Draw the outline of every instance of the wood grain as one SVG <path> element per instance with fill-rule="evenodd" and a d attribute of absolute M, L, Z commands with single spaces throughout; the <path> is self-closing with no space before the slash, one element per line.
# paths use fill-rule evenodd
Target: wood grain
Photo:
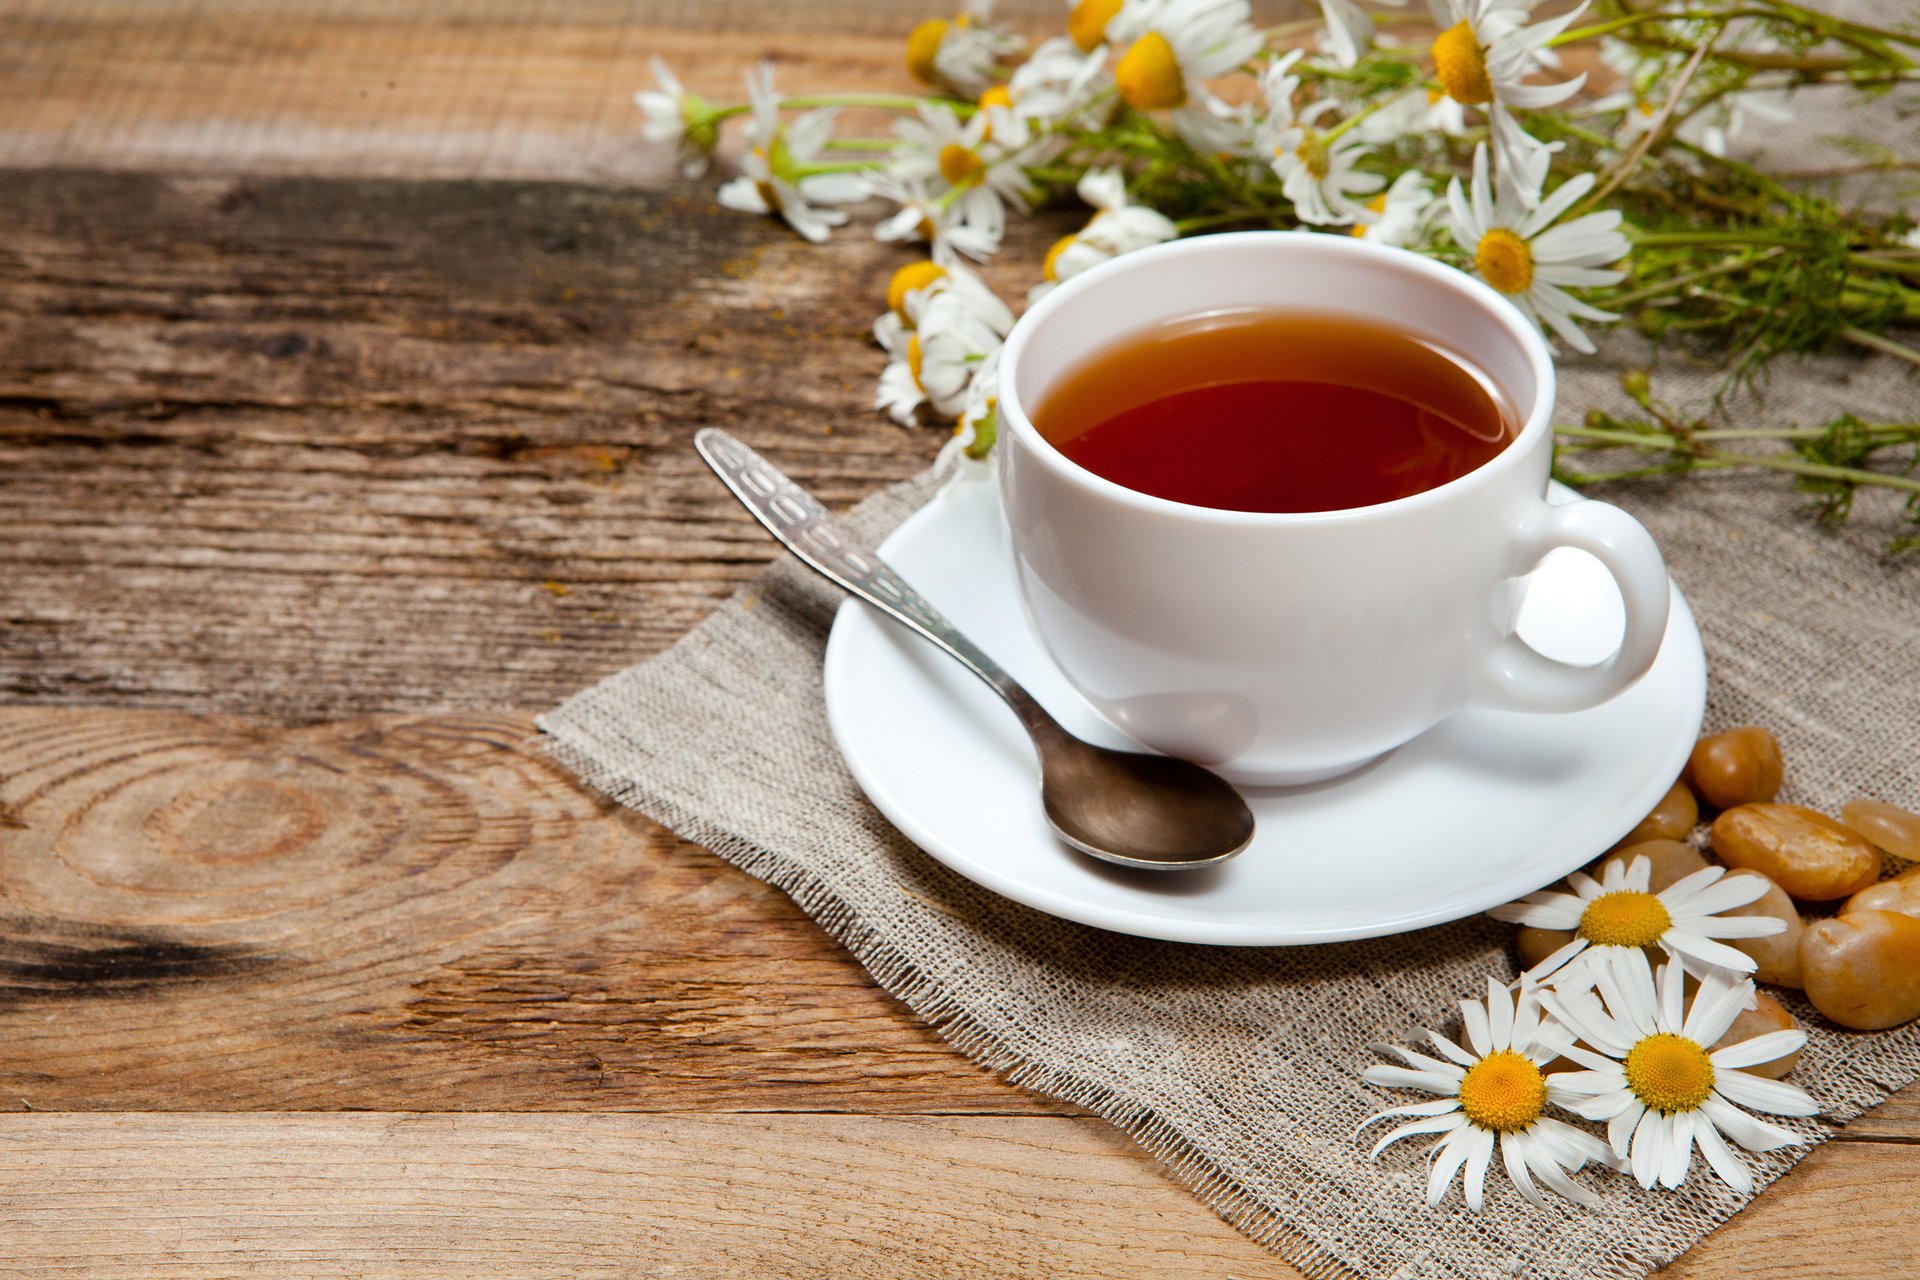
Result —
<path fill-rule="evenodd" d="M 687 443 L 698 425 L 721 421 L 837 506 L 923 467 L 944 437 L 940 429 L 903 430 L 869 408 L 883 358 L 867 334 L 891 272 L 910 251 L 850 235 L 818 249 L 770 221 L 718 210 L 704 194 L 529 183 L 181 179 L 63 172 L 0 173 L 9 234 L 0 252 L 0 514 L 9 539 L 8 581 L 0 592 L 0 700 L 181 707 L 308 721 L 379 711 L 541 707 L 667 645 L 777 551 L 698 462 Z M 1025 224 L 1003 270 L 1030 266 L 1049 229 Z"/>
<path fill-rule="evenodd" d="M 624 811 L 606 809 L 542 757 L 525 718 L 494 716 L 385 718 L 288 731 L 186 713 L 0 710 L 0 797 L 18 824 L 0 828 L 0 1109 L 765 1110 L 1070 1113 L 975 1068 L 897 1004 L 780 894 Z"/>
<path fill-rule="evenodd" d="M 162 1116 L 0 1116 L 0 1239 L 10 1240 L 0 1275 L 332 1276 L 437 1277 L 755 1276 L 767 1280 L 893 1280 L 905 1276 L 1024 1280 L 1037 1276 L 1285 1278 L 1298 1274 L 1222 1223 L 1136 1157 L 1104 1122 L 1079 1118 L 776 1116 Z M 1835 1273 L 1819 1262 L 1843 1242 L 1847 1275 L 1909 1275 L 1913 1252 L 1907 1206 L 1920 1191 L 1920 1148 L 1833 1144 L 1816 1152 L 1747 1210 L 1664 1273 L 1678 1280 L 1744 1280 Z"/>
<path fill-rule="evenodd" d="M 365 0 L 203 0 L 191 6 L 157 6 L 132 0 L 11 0 L 0 8 L 0 164 L 169 169 L 174 172 L 343 174 L 421 177 L 523 177 L 659 182 L 671 174 L 672 158 L 644 144 L 633 92 L 652 85 L 649 57 L 664 57 L 688 86 L 719 101 L 739 101 L 742 73 L 759 58 L 774 58 L 787 92 L 900 91 L 904 86 L 904 38 L 919 18 L 956 12 L 954 0 L 439 0 L 430 5 L 396 5 Z M 1059 0 L 999 0 L 1001 21 L 1037 36 L 1064 30 Z M 1263 11 L 1292 13 L 1298 0 L 1270 0 Z M 849 127 L 882 123 L 855 113 Z"/>
<path fill-rule="evenodd" d="M 802 1117 L 358 1116 L 175 1117 L 127 1115 L 0 1117 L 0 1238 L 10 1241 L 0 1274 L 152 1274 L 151 1260 L 164 1257 L 170 1278 L 234 1275 L 444 1277 L 753 1276 L 776 1280 L 968 1276 L 972 1280 L 1101 1275 L 1153 1280 L 1229 1275 L 1245 1280 L 1276 1280 L 1296 1274 L 1126 1152 L 1126 1142 L 1102 1122 L 1080 1119 Z"/>

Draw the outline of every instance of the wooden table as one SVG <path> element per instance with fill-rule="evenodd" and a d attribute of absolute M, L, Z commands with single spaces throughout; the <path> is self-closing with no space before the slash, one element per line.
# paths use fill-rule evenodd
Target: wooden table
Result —
<path fill-rule="evenodd" d="M 908 8 L 874 0 L 751 2 L 209 0 L 191 5 L 4 0 L 0 24 L 0 1008 L 0 1274 L 13 1275 L 1263 1277 L 1295 1274 L 1216 1219 L 1103 1122 L 980 1071 L 901 1009 L 778 893 L 586 792 L 541 757 L 529 717 L 578 687 L 668 645 L 774 553 L 688 451 L 695 424 L 724 422 L 837 505 L 922 467 L 939 443 L 866 410 L 879 359 L 864 335 L 899 252 L 852 233 L 813 249 L 771 223 L 722 211 L 642 144 L 630 96 L 658 51 L 697 87 L 724 94 L 754 57 L 775 56 L 791 89 L 895 87 Z M 1851 1274 L 1910 1275 L 1920 1171 L 1920 1092 L 1909 1090 L 1849 1129 L 1671 1271 L 1689 1277 L 1831 1274 L 1842 1239 Z M 1059 222 L 1021 230 L 1000 279 L 1021 281 Z"/>

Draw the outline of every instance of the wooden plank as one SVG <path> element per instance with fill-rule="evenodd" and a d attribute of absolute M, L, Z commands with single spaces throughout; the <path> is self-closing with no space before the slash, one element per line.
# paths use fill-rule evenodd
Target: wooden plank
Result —
<path fill-rule="evenodd" d="M 178 1278 L 234 1275 L 566 1278 L 636 1276 L 879 1279 L 966 1274 L 972 1280 L 1059 1275 L 1181 1280 L 1200 1275 L 1276 1280 L 1297 1274 L 1201 1208 L 1100 1121 L 1067 1119 L 565 1116 L 122 1116 L 0 1117 L 0 1274 L 162 1274 Z"/>
<path fill-rule="evenodd" d="M 672 158 L 645 144 L 632 93 L 653 83 L 647 59 L 663 56 L 690 87 L 717 100 L 740 100 L 742 72 L 763 56 L 776 59 L 789 92 L 901 91 L 910 87 L 903 60 L 906 35 L 921 17 L 957 12 L 955 0 L 710 0 L 640 3 L 629 0 L 442 0 L 430 6 L 399 6 L 365 0 L 214 0 L 161 7 L 130 0 L 8 0 L 0 6 L 0 165 L 153 168 L 185 172 L 319 173 L 421 177 L 537 177 L 658 181 L 671 175 Z M 1002 0 L 997 7 L 1011 25 L 1038 35 L 1064 31 L 1064 9 L 1056 0 Z"/>
<path fill-rule="evenodd" d="M 776 891 L 586 793 L 541 756 L 525 718 L 479 715 L 380 719 L 289 731 L 176 712 L 0 710 L 0 937 L 0 1107 L 7 1110 L 510 1109 L 1071 1113 L 976 1068 L 872 984 L 856 963 Z"/>
<path fill-rule="evenodd" d="M 980 1280 L 1037 1276 L 1288 1278 L 1297 1274 L 1203 1209 L 1102 1122 L 1076 1118 L 768 1116 L 178 1116 L 171 1115 L 0 1116 L 0 1275 L 115 1274 L 415 1277 L 751 1276 L 764 1280 L 964 1275 Z M 1913 1244 L 1906 1206 L 1920 1193 L 1920 1147 L 1835 1144 L 1822 1149 L 1664 1274 L 1679 1280 L 1745 1280 L 1813 1274 L 1840 1247 L 1850 1277 L 1909 1276 Z"/>
<path fill-rule="evenodd" d="M 553 184 L 169 179 L 146 175 L 0 172 L 0 205 L 10 212 L 0 272 L 0 521 L 9 534 L 8 582 L 0 598 L 0 701 L 182 707 L 315 721 L 376 711 L 545 705 L 668 644 L 777 551 L 691 454 L 690 433 L 703 422 L 726 424 L 837 506 L 925 466 L 945 433 L 899 428 L 869 407 L 883 357 L 868 335 L 890 273 L 913 252 L 854 233 L 815 248 L 770 221 L 717 209 L 703 191 L 607 189 Z M 1032 268 L 1052 228 L 1024 222 L 1000 270 L 1010 282 Z"/>

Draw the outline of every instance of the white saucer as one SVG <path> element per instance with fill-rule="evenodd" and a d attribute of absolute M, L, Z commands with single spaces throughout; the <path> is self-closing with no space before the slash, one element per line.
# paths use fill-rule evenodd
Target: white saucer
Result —
<path fill-rule="evenodd" d="M 1051 833 L 1039 804 L 1035 756 L 1017 721 L 991 691 L 952 659 L 860 602 L 849 600 L 837 613 L 825 657 L 825 700 L 837 744 L 866 795 L 910 840 L 959 874 L 1016 901 L 1067 919 L 1139 936 L 1210 944 L 1294 945 L 1391 934 L 1454 920 L 1539 889 L 1600 853 L 1648 813 L 1679 773 L 1702 724 L 1705 660 L 1693 617 L 1676 588 L 1668 633 L 1652 671 L 1628 691 L 1597 709 L 1562 716 L 1467 710 L 1362 770 L 1322 784 L 1246 791 L 1259 825 L 1251 847 L 1218 868 L 1182 873 L 1132 871 L 1076 854 Z M 976 477 L 944 491 L 880 545 L 887 560 L 1022 683 L 1067 729 L 1104 746 L 1135 747 L 1087 706 L 1047 658 L 1021 609 L 996 484 Z M 1614 649 L 1623 630 L 1619 595 L 1598 562 L 1578 551 L 1556 550 L 1529 582 L 1518 629 L 1540 651 L 1570 662 L 1598 661 Z M 1571 491 L 1555 486 L 1554 501 L 1574 500 Z"/>

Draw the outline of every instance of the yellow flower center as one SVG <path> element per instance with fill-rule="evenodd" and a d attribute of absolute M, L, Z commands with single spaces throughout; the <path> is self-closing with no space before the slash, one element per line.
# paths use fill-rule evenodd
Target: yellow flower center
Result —
<path fill-rule="evenodd" d="M 906 53 L 906 64 L 909 71 L 915 78 L 929 85 L 940 85 L 940 78 L 935 66 L 935 59 L 949 25 L 944 19 L 929 19 L 918 24 L 909 35 Z"/>
<path fill-rule="evenodd" d="M 1310 129 L 1304 131 L 1303 139 L 1296 149 L 1296 156 L 1316 181 L 1324 181 L 1330 170 L 1330 152 L 1318 133 Z"/>
<path fill-rule="evenodd" d="M 1386 208 L 1387 196 L 1383 191 L 1367 203 L 1366 207 L 1377 215 L 1384 215 Z M 1368 228 L 1363 224 L 1356 223 L 1351 230 L 1351 235 L 1356 238 L 1365 236 Z"/>
<path fill-rule="evenodd" d="M 1431 50 L 1435 63 L 1435 74 L 1448 96 L 1466 105 L 1482 105 L 1492 102 L 1494 97 L 1483 49 L 1469 23 L 1463 20 L 1436 37 Z"/>
<path fill-rule="evenodd" d="M 1510 1050 L 1500 1050 L 1487 1055 L 1466 1071 L 1459 1088 L 1461 1109 L 1468 1119 L 1483 1128 L 1505 1133 L 1525 1130 L 1539 1118 L 1547 1098 L 1546 1080 L 1538 1067 L 1525 1057 Z"/>
<path fill-rule="evenodd" d="M 1159 32 L 1149 32 L 1133 43 L 1115 67 L 1115 78 L 1122 97 L 1131 107 L 1142 110 L 1181 107 L 1187 100 L 1184 76 L 1169 42 Z"/>
<path fill-rule="evenodd" d="M 983 111 L 991 107 L 1002 107 L 1011 108 L 1015 103 L 1009 88 L 1003 85 L 994 85 L 985 90 L 978 99 L 977 107 Z"/>
<path fill-rule="evenodd" d="M 1654 894 L 1631 890 L 1623 890 L 1602 895 L 1587 904 L 1577 927 L 1577 933 L 1592 944 L 1628 947 L 1647 947 L 1658 941 L 1672 924 L 1671 915 L 1664 903 Z"/>
<path fill-rule="evenodd" d="M 950 185 L 957 187 L 968 185 L 977 180 L 985 166 L 979 155 L 973 150 L 958 143 L 949 143 L 942 147 L 938 157 L 939 168 L 942 176 Z"/>
<path fill-rule="evenodd" d="M 911 292 L 925 288 L 946 275 L 944 268 L 930 261 L 919 261 L 899 268 L 890 279 L 886 293 L 888 306 L 905 322 L 911 324 L 911 320 L 905 312 L 906 297 Z"/>
<path fill-rule="evenodd" d="M 907 351 L 907 363 L 911 374 L 917 386 L 924 392 L 925 388 L 921 380 L 921 374 L 923 359 L 921 343 L 917 333 L 909 336 Z"/>
<path fill-rule="evenodd" d="M 1122 0 L 1079 0 L 1070 13 L 1068 20 L 1069 33 L 1075 44 L 1084 52 L 1090 52 L 1103 42 L 1108 24 L 1121 7 Z"/>
<path fill-rule="evenodd" d="M 1058 281 L 1057 264 L 1061 255 L 1077 241 L 1077 235 L 1069 234 L 1058 239 L 1049 249 L 1043 261 L 1043 278 L 1048 281 Z"/>
<path fill-rule="evenodd" d="M 1475 265 L 1480 275 L 1497 290 L 1510 294 L 1524 293 L 1530 286 L 1534 272 L 1534 262 L 1531 250 L 1526 241 L 1510 230 L 1496 227 L 1486 233 L 1476 250 Z"/>
<path fill-rule="evenodd" d="M 1624 1060 L 1624 1074 L 1629 1087 L 1649 1108 L 1668 1113 L 1690 1111 L 1699 1107 L 1712 1093 L 1715 1077 L 1715 1069 L 1705 1049 L 1691 1039 L 1676 1034 L 1660 1033 L 1645 1037 L 1635 1044 Z"/>

